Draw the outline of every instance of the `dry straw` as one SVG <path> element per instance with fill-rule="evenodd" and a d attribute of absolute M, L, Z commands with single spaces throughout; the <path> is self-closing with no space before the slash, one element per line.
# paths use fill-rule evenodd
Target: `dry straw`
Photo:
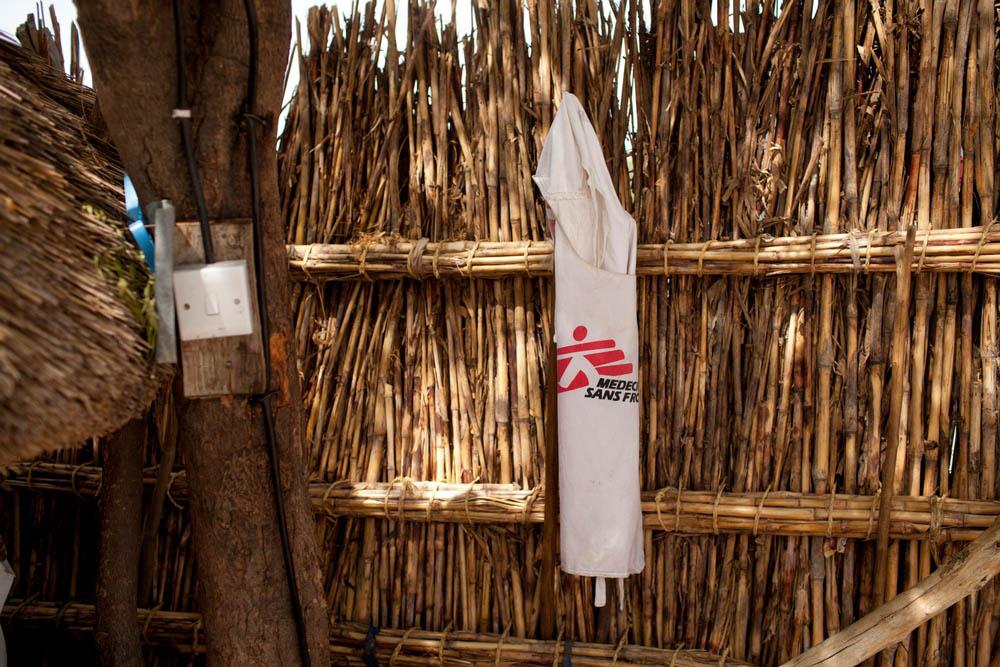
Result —
<path fill-rule="evenodd" d="M 88 437 L 106 434 L 147 409 L 157 388 L 148 354 L 154 327 L 149 274 L 126 240 L 120 170 L 114 150 L 100 135 L 92 120 L 96 115 L 95 94 L 50 68 L 41 58 L 0 38 L 0 218 L 0 467 L 58 447 L 80 446 Z"/>

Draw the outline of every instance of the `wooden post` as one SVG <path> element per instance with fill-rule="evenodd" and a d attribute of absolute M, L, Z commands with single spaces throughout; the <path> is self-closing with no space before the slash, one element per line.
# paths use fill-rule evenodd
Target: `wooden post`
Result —
<path fill-rule="evenodd" d="M 546 388 L 545 437 L 545 500 L 544 521 L 542 535 L 542 558 L 540 584 L 542 588 L 540 599 L 541 639 L 555 639 L 557 630 L 556 595 L 557 565 L 556 558 L 558 522 L 558 429 L 556 359 L 556 344 L 554 340 L 549 340 L 550 350 L 547 361 Z M 554 279 L 549 284 L 549 297 L 548 302 L 554 309 L 555 299 Z M 554 334 L 555 320 L 553 316 L 552 322 Z"/>
<path fill-rule="evenodd" d="M 140 417 L 129 422 L 108 438 L 100 450 L 104 474 L 100 495 L 100 521 L 95 602 L 96 621 L 94 638 L 103 663 L 133 667 L 144 664 L 136 613 L 137 603 L 137 582 L 139 566 L 143 484 L 142 456 L 146 435 L 146 420 Z"/>
<path fill-rule="evenodd" d="M 913 587 L 874 610 L 850 626 L 784 664 L 783 667 L 829 667 L 858 664 L 882 650 L 904 640 L 917 627 L 983 587 L 1000 571 L 1000 518 L 990 528 L 942 567 Z"/>
<path fill-rule="evenodd" d="M 914 250 L 915 228 L 911 226 L 907 229 L 906 241 L 897 265 L 896 304 L 891 353 L 891 371 L 892 391 L 890 400 L 889 427 L 881 478 L 882 487 L 879 512 L 876 549 L 875 596 L 876 604 L 882 604 L 887 598 L 887 582 L 889 538 L 891 504 L 895 491 L 896 468 L 902 423 L 902 402 L 906 371 L 906 359 L 910 352 L 907 344 L 909 327 L 911 268 Z"/>

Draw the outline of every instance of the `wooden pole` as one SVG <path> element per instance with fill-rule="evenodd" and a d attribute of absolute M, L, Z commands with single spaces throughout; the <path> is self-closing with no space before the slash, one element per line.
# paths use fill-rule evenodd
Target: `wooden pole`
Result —
<path fill-rule="evenodd" d="M 917 627 L 983 587 L 1000 571 L 1000 519 L 992 527 L 941 568 L 910 589 L 877 608 L 852 625 L 784 664 L 783 667 L 832 667 L 836 665 L 854 665 L 903 640 Z"/>
<path fill-rule="evenodd" d="M 912 225 L 907 232 L 907 238 L 897 273 L 896 298 L 896 312 L 894 321 L 891 353 L 892 373 L 892 389 L 889 416 L 889 427 L 881 478 L 882 486 L 877 535 L 875 585 L 875 603 L 881 605 L 887 598 L 886 586 L 889 554 L 889 515 L 895 490 L 896 469 L 902 420 L 902 402 L 906 368 L 905 363 L 908 352 L 906 343 L 909 328 L 910 280 L 915 233 L 915 229 Z"/>
<path fill-rule="evenodd" d="M 142 417 L 130 421 L 106 440 L 101 450 L 104 478 L 101 495 L 95 610 L 96 615 L 95 640 L 103 665 L 140 666 L 143 660 L 136 615 L 142 508 L 142 457 L 146 433 L 146 422 Z"/>
<path fill-rule="evenodd" d="M 540 606 L 541 639 L 554 639 L 557 625 L 556 618 L 556 563 L 558 516 L 558 433 L 556 359 L 556 345 L 554 340 L 548 340 L 550 347 L 547 362 L 546 387 L 545 436 L 545 470 L 544 479 L 546 498 L 542 536 L 542 559 L 540 585 L 542 586 Z M 555 299 L 554 281 L 549 283 L 549 297 L 548 302 L 554 309 Z M 554 316 L 552 329 L 554 334 Z"/>

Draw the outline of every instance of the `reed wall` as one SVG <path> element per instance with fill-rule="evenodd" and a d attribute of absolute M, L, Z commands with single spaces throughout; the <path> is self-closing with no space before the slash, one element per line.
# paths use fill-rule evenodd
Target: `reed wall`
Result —
<path fill-rule="evenodd" d="M 280 141 L 280 174 L 295 295 L 296 331 L 306 413 L 305 437 L 332 621 L 332 654 L 338 662 L 358 663 L 368 626 L 382 627 L 377 653 L 384 662 L 553 662 L 571 641 L 603 645 L 580 661 L 672 664 L 657 648 L 702 649 L 724 660 L 776 665 L 825 638 L 936 568 L 997 517 L 997 230 L 995 226 L 997 9 L 988 0 L 750 2 L 737 16 L 732 2 L 517 2 L 473 3 L 474 33 L 464 37 L 425 5 L 365 4 L 349 15 L 312 11 L 292 59 L 301 76 Z M 589 581 L 561 575 L 557 593 L 559 641 L 538 645 L 544 460 L 546 362 L 552 325 L 544 210 L 529 178 L 564 89 L 575 93 L 589 111 L 624 206 L 636 217 L 647 260 L 639 285 L 642 459 L 647 569 L 626 582 L 624 605 L 595 610 Z M 20 577 L 6 617 L 85 634 L 93 610 L 66 600 L 92 600 L 94 507 L 101 477 L 86 450 L 12 471 L 2 497 L 8 554 Z M 182 451 L 166 475 L 150 452 L 149 505 L 166 508 L 144 572 L 147 636 L 160 660 L 199 659 L 196 584 L 185 499 Z M 993 584 L 916 631 L 891 657 L 899 665 L 991 664 L 997 654 L 999 598 Z M 160 403 L 150 442 L 170 442 L 170 404 Z M 684 652 L 675 664 L 699 664 L 704 655 Z M 397 11 L 408 17 L 406 37 L 397 38 Z"/>
<path fill-rule="evenodd" d="M 545 238 L 543 206 L 529 178 L 564 89 L 581 98 L 599 135 L 619 195 L 655 255 L 639 285 L 643 485 L 654 502 L 647 506 L 647 571 L 627 581 L 625 606 L 595 611 L 588 582 L 564 575 L 559 588 L 559 624 L 568 639 L 695 647 L 758 663 L 778 663 L 852 622 L 886 596 L 915 583 L 957 548 L 940 534 L 942 499 L 996 498 L 996 282 L 990 275 L 994 208 L 996 10 L 991 2 L 756 2 L 737 15 L 731 3 L 681 2 L 477 3 L 472 36 L 460 36 L 423 5 L 404 6 L 410 31 L 397 41 L 393 4 L 361 6 L 352 16 L 311 13 L 296 60 L 301 79 L 281 142 L 284 203 L 298 279 L 297 329 L 308 419 L 306 442 L 318 481 L 389 485 L 397 496 L 419 496 L 430 519 L 436 485 L 408 487 L 414 481 L 511 484 L 529 496 L 543 481 L 546 363 L 552 331 L 550 284 L 537 254 Z M 462 500 L 451 501 L 452 524 L 394 514 L 387 494 L 384 508 L 324 524 L 333 618 L 397 627 L 456 628 L 533 637 L 538 631 L 540 529 L 507 521 L 484 525 L 462 516 Z M 996 594 L 991 588 L 916 632 L 897 660 L 917 664 L 987 663 L 994 652 Z M 856 533 L 827 513 L 810 529 L 762 523 L 768 497 L 805 493 L 832 508 L 846 496 L 858 505 Z M 929 521 L 921 538 L 875 546 L 896 495 L 924 504 Z M 967 229 L 976 265 L 934 264 L 931 235 Z M 743 531 L 720 525 L 720 497 L 746 493 Z M 776 271 L 761 270 L 761 249 L 776 246 L 775 237 L 798 248 Z M 703 519 L 676 533 L 689 515 L 676 492 L 701 492 Z M 871 269 L 873 241 L 895 234 L 881 274 Z M 836 238 L 840 264 L 824 263 L 824 240 Z M 724 269 L 712 257 L 741 249 L 743 254 Z"/>

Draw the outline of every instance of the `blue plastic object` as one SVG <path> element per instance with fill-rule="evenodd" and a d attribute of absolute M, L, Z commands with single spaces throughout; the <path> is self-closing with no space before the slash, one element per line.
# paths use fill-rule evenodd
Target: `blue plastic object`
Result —
<path fill-rule="evenodd" d="M 139 220 L 129 224 L 129 229 L 139 248 L 145 256 L 147 264 L 151 272 L 155 273 L 155 252 L 153 239 L 145 227 L 143 221 Z"/>
<path fill-rule="evenodd" d="M 130 221 L 129 229 L 137 245 L 144 255 L 150 271 L 155 272 L 155 253 L 153 240 L 145 226 L 140 203 L 134 186 L 127 174 L 124 174 L 124 187 L 126 211 Z"/>

